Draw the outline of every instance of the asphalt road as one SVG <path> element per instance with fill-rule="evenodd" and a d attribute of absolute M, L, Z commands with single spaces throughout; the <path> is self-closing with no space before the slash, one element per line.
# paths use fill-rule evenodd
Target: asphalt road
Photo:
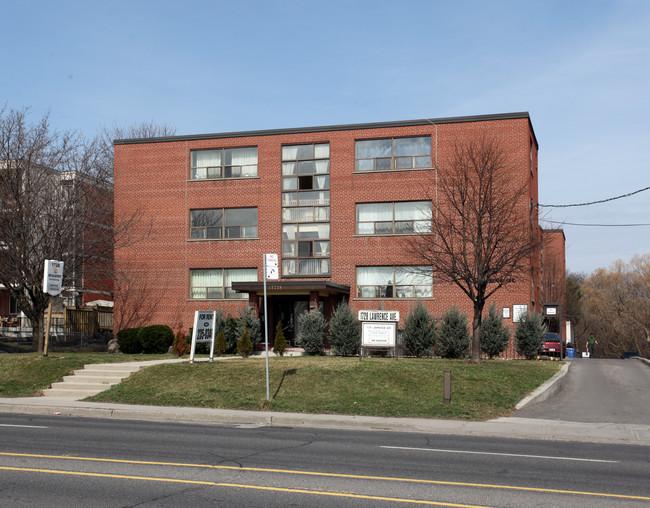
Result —
<path fill-rule="evenodd" d="M 632 359 L 585 359 L 573 360 L 568 373 L 565 387 L 561 392 L 544 402 L 523 409 L 514 415 L 518 417 L 590 423 L 614 423 L 650 425 L 650 367 L 640 361 Z"/>
<path fill-rule="evenodd" d="M 558 506 L 577 507 L 650 506 L 650 463 L 647 446 L 562 442 L 392 432 L 270 427 L 251 425 L 229 426 L 79 418 L 60 416 L 32 416 L 0 413 L 0 506 L 65 507 L 269 506 L 405 506 L 413 503 L 443 506 L 553 507 Z"/>

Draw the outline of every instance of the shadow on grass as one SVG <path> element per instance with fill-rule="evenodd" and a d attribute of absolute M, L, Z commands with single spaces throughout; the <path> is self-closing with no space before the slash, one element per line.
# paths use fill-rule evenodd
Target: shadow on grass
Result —
<path fill-rule="evenodd" d="M 284 371 L 282 377 L 278 386 L 272 398 L 274 401 L 277 396 L 282 386 L 284 381 L 287 376 L 296 374 L 297 373 L 297 369 L 289 369 Z"/>

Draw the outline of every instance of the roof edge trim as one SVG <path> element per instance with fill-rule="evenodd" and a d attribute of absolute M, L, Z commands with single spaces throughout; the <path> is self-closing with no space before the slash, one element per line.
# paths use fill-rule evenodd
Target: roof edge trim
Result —
<path fill-rule="evenodd" d="M 411 120 L 337 125 L 276 129 L 204 134 L 141 138 L 119 139 L 114 140 L 114 145 L 120 145 L 185 141 L 261 136 L 308 133 L 386 128 L 415 126 L 431 124 L 444 124 L 502 120 L 528 118 L 532 132 L 532 125 L 528 111 L 509 113 L 439 118 L 430 118 Z M 537 145 L 537 141 L 533 130 L 533 136 Z"/>

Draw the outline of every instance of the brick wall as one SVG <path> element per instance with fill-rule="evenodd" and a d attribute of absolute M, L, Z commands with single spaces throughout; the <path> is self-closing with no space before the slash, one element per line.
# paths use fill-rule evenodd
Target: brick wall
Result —
<path fill-rule="evenodd" d="M 258 268 L 258 280 L 262 280 L 262 253 L 281 253 L 281 146 L 287 144 L 328 142 L 330 146 L 331 276 L 326 280 L 351 286 L 350 304 L 355 309 L 384 307 L 400 311 L 403 318 L 417 301 L 408 299 L 372 300 L 356 298 L 356 266 L 420 264 L 407 254 L 402 236 L 355 236 L 356 203 L 435 199 L 436 169 L 355 173 L 355 140 L 424 135 L 431 135 L 433 166 L 444 164 L 453 156 L 455 143 L 485 134 L 496 137 L 506 151 L 512 172 L 511 185 L 529 185 L 529 199 L 537 203 L 537 148 L 529 119 L 525 117 L 448 123 L 331 130 L 311 132 L 279 132 L 207 139 L 176 138 L 163 142 L 116 144 L 115 149 L 115 219 L 118 224 L 137 214 L 140 223 L 130 231 L 135 243 L 115 252 L 117 271 L 143 285 L 159 300 L 146 319 L 149 323 L 176 325 L 180 322 L 186 331 L 191 325 L 196 309 L 221 309 L 235 314 L 247 301 L 190 301 L 189 270 L 199 268 Z M 189 209 L 227 207 L 258 207 L 258 239 L 240 240 L 189 241 Z M 258 146 L 258 178 L 213 181 L 189 181 L 190 149 L 232 147 Z M 539 305 L 540 256 L 534 256 L 525 270 L 526 276 L 506 286 L 489 301 L 499 307 L 511 307 L 515 304 Z M 424 301 L 435 316 L 440 316 L 452 306 L 458 307 L 472 319 L 471 302 L 457 287 L 448 285 L 435 285 L 433 298 Z M 128 290 L 121 292 L 119 280 L 116 285 L 116 313 L 130 305 Z M 529 203 L 522 203 L 521 212 L 526 218 L 530 212 Z M 535 209 L 532 234 L 539 234 Z"/>

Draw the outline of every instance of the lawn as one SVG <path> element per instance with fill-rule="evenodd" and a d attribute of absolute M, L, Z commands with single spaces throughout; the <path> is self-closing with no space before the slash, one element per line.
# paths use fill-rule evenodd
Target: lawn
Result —
<path fill-rule="evenodd" d="M 357 358 L 323 357 L 270 358 L 270 401 L 266 401 L 265 362 L 259 359 L 233 359 L 225 361 L 168 364 L 153 366 L 138 372 L 120 384 L 87 400 L 164 406 L 199 407 L 314 413 L 483 420 L 509 414 L 521 399 L 557 372 L 561 365 L 557 362 L 485 360 L 481 365 L 473 365 L 464 360 L 371 358 L 360 362 Z M 452 402 L 448 405 L 443 404 L 443 378 L 445 369 L 452 370 Z"/>
<path fill-rule="evenodd" d="M 102 363 L 108 363 L 149 360 L 160 358 L 172 358 L 168 355 L 111 355 L 104 353 L 73 353 L 65 354 L 51 353 L 46 357 L 38 353 L 26 353 L 24 354 L 0 354 L 0 397 L 19 397 L 39 395 L 41 390 L 48 388 L 51 383 L 61 380 L 63 376 L 71 374 L 74 370 L 82 368 L 85 364 Z"/>

